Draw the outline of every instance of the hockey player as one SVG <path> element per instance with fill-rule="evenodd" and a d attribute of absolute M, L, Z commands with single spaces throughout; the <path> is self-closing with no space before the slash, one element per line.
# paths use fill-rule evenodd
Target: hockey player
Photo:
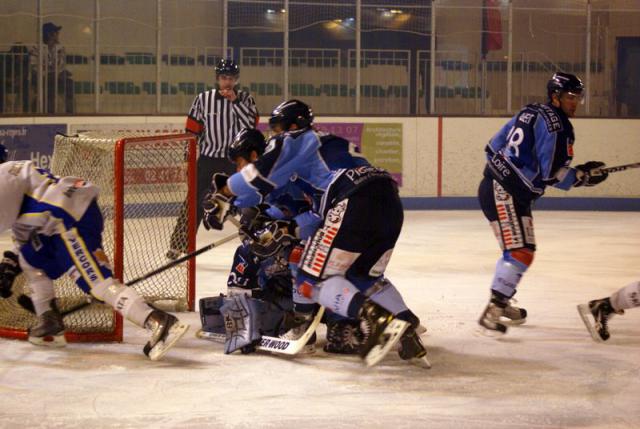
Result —
<path fill-rule="evenodd" d="M 410 325 L 393 316 L 400 311 L 389 311 L 366 296 L 363 291 L 378 289 L 388 302 L 402 302 L 388 298 L 397 292 L 383 275 L 400 232 L 403 219 L 403 211 L 396 184 L 388 173 L 365 162 L 361 166 L 347 169 L 331 170 L 326 160 L 330 157 L 316 132 L 312 128 L 313 116 L 309 106 L 297 100 L 289 100 L 275 107 L 269 125 L 276 131 L 285 131 L 282 135 L 272 140 L 261 158 L 230 177 L 226 184 L 217 188 L 220 199 L 233 196 L 238 207 L 257 205 L 267 195 L 283 186 L 293 178 L 299 178 L 314 188 L 320 196 L 318 210 L 324 222 L 306 244 L 296 279 L 296 286 L 299 293 L 343 317 L 357 319 L 367 324 L 371 330 L 368 340 L 361 348 L 361 356 L 369 362 L 370 355 L 380 349 L 382 334 L 387 340 L 379 356 L 383 356 L 402 336 Z M 426 352 L 412 326 L 403 338 L 410 339 L 411 346 L 403 347 L 407 359 L 426 356 Z M 312 315 L 308 315 L 301 327 L 310 323 Z M 398 328 L 393 334 L 388 331 L 392 328 Z M 221 204 L 221 217 L 225 209 Z"/>
<path fill-rule="evenodd" d="M 487 162 L 478 192 L 480 205 L 496 236 L 503 253 L 497 263 L 491 287 L 491 297 L 478 322 L 489 333 L 505 334 L 509 325 L 517 325 L 526 322 L 527 310 L 511 305 L 511 300 L 522 277 L 533 261 L 536 248 L 532 218 L 532 203 L 544 193 L 546 185 L 569 191 L 572 187 L 593 186 L 604 181 L 607 177 L 603 162 L 591 161 L 572 168 L 570 164 L 574 154 L 573 146 L 575 138 L 572 125 L 569 119 L 575 116 L 577 107 L 583 95 L 584 87 L 580 79 L 571 74 L 557 72 L 547 83 L 548 102 L 544 104 L 529 104 L 518 113 L 493 137 L 485 148 Z"/>
<path fill-rule="evenodd" d="M 144 353 L 152 360 L 160 359 L 190 327 L 180 322 L 177 318 L 165 312 L 151 308 L 134 289 L 125 287 L 117 280 L 113 278 L 109 262 L 101 247 L 103 219 L 97 204 L 98 187 L 78 177 L 56 177 L 46 170 L 37 168 L 31 161 L 11 161 L 0 164 L 0 200 L 3 204 L 0 210 L 0 233 L 11 228 L 17 252 L 8 252 L 0 265 L 2 296 L 11 295 L 11 284 L 21 269 L 28 281 L 37 318 L 35 325 L 29 329 L 29 341 L 35 344 L 61 346 L 65 345 L 63 319 L 56 305 L 53 281 L 64 274 L 69 274 L 83 291 L 110 305 L 127 319 L 151 332 L 151 337 L 144 349 Z"/>
<path fill-rule="evenodd" d="M 610 296 L 605 298 L 592 300 L 585 304 L 581 304 L 577 306 L 579 314 L 592 337 L 595 341 L 605 341 L 609 339 L 610 335 L 608 328 L 608 320 L 615 315 L 623 315 L 625 309 L 640 307 L 640 281 L 635 281 L 616 291 Z"/>
<path fill-rule="evenodd" d="M 277 305 L 277 309 L 295 310 L 299 313 L 311 313 L 315 308 L 312 301 L 292 291 L 293 282 L 291 271 L 296 271 L 298 260 L 303 248 L 301 244 L 322 224 L 320 217 L 312 211 L 306 192 L 313 193 L 313 189 L 300 180 L 289 181 L 282 189 L 267 195 L 268 204 L 242 209 L 240 221 L 244 228 L 256 234 L 270 234 L 268 226 L 277 225 L 289 227 L 297 231 L 296 238 L 292 237 L 290 244 L 286 246 L 270 241 L 262 243 L 247 239 L 237 248 L 227 283 L 227 296 L 232 296 L 238 293 L 246 293 Z M 353 354 L 357 353 L 357 347 L 364 336 L 358 323 L 332 314 L 324 316 L 328 327 L 327 342 L 324 347 L 325 351 L 332 353 Z M 229 157 L 239 171 L 248 164 L 256 161 L 264 152 L 266 144 L 263 134 L 254 129 L 244 129 L 236 137 L 229 150 Z M 213 316 L 219 313 L 220 297 L 213 297 L 211 302 L 200 302 L 208 318 L 203 318 L 203 328 L 207 320 L 211 320 L 214 327 L 223 328 Z M 336 136 L 322 134 L 321 139 L 334 148 L 330 151 L 335 154 L 342 152 L 348 154 L 348 142 Z M 205 227 L 219 228 L 215 214 L 210 217 L 211 209 L 215 209 L 215 203 L 205 197 Z M 312 351 L 315 340 L 314 335 L 304 351 Z M 337 162 L 335 155 L 331 165 L 346 166 L 345 162 Z M 286 317 L 286 324 L 290 323 L 292 317 Z M 278 335 L 278 333 L 266 332 L 267 335 Z M 288 263 L 289 255 L 293 259 Z"/>

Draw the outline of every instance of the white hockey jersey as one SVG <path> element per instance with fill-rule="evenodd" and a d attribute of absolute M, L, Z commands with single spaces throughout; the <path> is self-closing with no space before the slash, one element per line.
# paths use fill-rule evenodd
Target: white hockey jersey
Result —
<path fill-rule="evenodd" d="M 58 177 L 53 175 L 47 170 L 37 168 L 32 161 L 11 161 L 0 164 L 0 233 L 12 227 L 15 240 L 24 244 L 34 231 L 41 234 L 50 235 L 60 233 L 69 228 L 81 218 L 91 203 L 99 195 L 99 187 L 79 177 Z"/>

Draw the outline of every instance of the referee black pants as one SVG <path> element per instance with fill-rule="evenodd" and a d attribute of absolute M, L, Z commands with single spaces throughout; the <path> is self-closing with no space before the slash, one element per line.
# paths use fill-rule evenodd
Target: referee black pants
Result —
<path fill-rule="evenodd" d="M 196 202 L 197 206 L 196 211 L 196 230 L 199 228 L 203 215 L 202 201 L 205 195 L 211 188 L 212 178 L 215 173 L 225 173 L 230 175 L 235 173 L 235 165 L 226 158 L 213 158 L 201 155 L 197 161 L 197 198 Z M 187 203 L 185 202 L 181 208 L 178 220 L 171 237 L 170 248 L 180 252 L 185 253 L 187 249 Z"/>

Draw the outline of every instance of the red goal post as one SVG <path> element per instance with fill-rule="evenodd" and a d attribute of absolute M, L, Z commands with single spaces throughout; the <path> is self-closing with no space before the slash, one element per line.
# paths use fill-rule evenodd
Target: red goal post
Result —
<path fill-rule="evenodd" d="M 165 255 L 171 246 L 177 243 L 182 251 L 191 252 L 195 250 L 196 219 L 196 167 L 197 149 L 195 137 L 191 134 L 149 135 L 83 133 L 75 136 L 56 135 L 51 171 L 57 176 L 80 176 L 97 184 L 101 190 L 98 202 L 104 219 L 103 248 L 112 263 L 114 276 L 124 282 L 139 277 L 169 262 Z M 147 301 L 157 307 L 171 311 L 193 311 L 195 306 L 195 259 L 187 262 L 143 281 L 133 286 Z M 64 316 L 67 341 L 80 342 L 123 341 L 123 320 L 108 306 L 97 302 Z M 8 299 L 0 299 L 0 337 L 27 339 L 27 329 L 34 323 L 34 316 L 20 307 L 16 298 L 29 290 L 22 275 L 14 283 L 14 295 Z M 85 302 L 87 296 L 65 275 L 54 282 L 59 306 L 63 313 Z"/>

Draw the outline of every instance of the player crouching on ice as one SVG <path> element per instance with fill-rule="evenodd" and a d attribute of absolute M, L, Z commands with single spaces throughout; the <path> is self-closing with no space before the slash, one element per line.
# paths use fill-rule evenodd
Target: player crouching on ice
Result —
<path fill-rule="evenodd" d="M 234 197 L 233 204 L 240 208 L 254 206 L 262 201 L 264 197 L 284 187 L 291 180 L 302 179 L 322 196 L 317 210 L 324 222 L 307 241 L 296 277 L 296 292 L 341 316 L 358 320 L 370 328 L 369 336 L 360 349 L 360 354 L 367 365 L 376 365 L 400 340 L 405 340 L 401 356 L 409 360 L 426 358 L 426 352 L 412 324 L 395 316 L 407 310 L 406 306 L 398 311 L 388 311 L 386 305 L 396 302 L 397 291 L 383 275 L 400 232 L 403 220 L 403 211 L 396 184 L 388 172 L 372 166 L 365 161 L 358 166 L 333 170 L 328 164 L 332 154 L 325 151 L 320 135 L 312 128 L 313 116 L 309 106 L 297 100 L 288 100 L 275 108 L 269 123 L 275 132 L 284 132 L 271 140 L 263 156 L 230 177 L 226 183 L 217 184 L 217 200 L 220 204 L 220 218 L 225 219 L 229 198 Z M 284 334 L 284 338 L 307 331 L 316 319 L 310 314 L 300 319 L 302 329 L 294 328 Z M 365 295 L 365 291 L 383 292 L 377 296 L 382 305 Z M 286 236 L 287 230 L 273 231 L 273 237 Z"/>
<path fill-rule="evenodd" d="M 110 305 L 124 317 L 151 332 L 151 338 L 144 348 L 144 353 L 152 360 L 158 360 L 182 337 L 189 327 L 170 314 L 150 307 L 134 289 L 126 287 L 113 277 L 108 260 L 102 249 L 103 218 L 97 203 L 99 192 L 98 187 L 78 177 L 56 177 L 46 170 L 37 168 L 31 161 L 11 161 L 0 164 L 0 233 L 12 228 L 17 256 L 12 252 L 6 252 L 2 266 L 4 291 L 3 296 L 11 296 L 10 288 L 14 278 L 21 270 L 26 276 L 37 318 L 35 325 L 29 329 L 29 341 L 36 345 L 65 346 L 63 318 L 56 306 L 53 281 L 64 274 L 69 274 L 83 291 Z"/>
<path fill-rule="evenodd" d="M 526 106 L 517 114 L 493 137 L 485 148 L 487 162 L 478 192 L 481 207 L 497 238 L 504 255 L 497 262 L 491 289 L 490 301 L 481 315 L 478 323 L 486 333 L 505 334 L 509 325 L 517 325 L 526 322 L 527 310 L 512 305 L 511 300 L 522 277 L 532 263 L 536 247 L 532 217 L 532 203 L 542 196 L 548 185 L 564 190 L 582 186 L 594 186 L 604 181 L 608 176 L 603 162 L 591 161 L 572 168 L 570 164 L 573 158 L 575 135 L 569 118 L 574 117 L 578 104 L 582 98 L 584 89 L 582 82 L 575 75 L 564 73 L 555 73 L 547 84 L 548 103 L 544 104 L 533 103 Z"/>

